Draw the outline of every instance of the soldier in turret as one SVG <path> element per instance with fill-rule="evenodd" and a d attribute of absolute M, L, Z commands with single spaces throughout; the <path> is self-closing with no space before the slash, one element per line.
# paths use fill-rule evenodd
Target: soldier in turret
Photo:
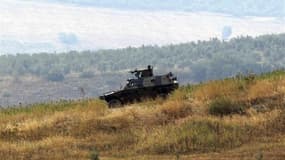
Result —
<path fill-rule="evenodd" d="M 147 69 L 139 70 L 135 70 L 130 72 L 133 74 L 135 74 L 136 77 L 139 78 L 152 77 L 153 75 L 153 67 L 150 65 L 148 65 Z"/>

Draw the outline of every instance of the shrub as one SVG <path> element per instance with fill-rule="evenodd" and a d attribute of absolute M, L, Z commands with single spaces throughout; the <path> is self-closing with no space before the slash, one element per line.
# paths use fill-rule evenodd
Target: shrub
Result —
<path fill-rule="evenodd" d="M 52 81 L 63 81 L 64 79 L 64 75 L 61 73 L 49 73 L 46 78 L 47 80 Z"/>
<path fill-rule="evenodd" d="M 90 155 L 90 159 L 93 160 L 99 160 L 99 153 L 96 148 L 93 148 Z"/>
<path fill-rule="evenodd" d="M 80 78 L 88 78 L 86 79 L 91 78 L 92 78 L 96 75 L 92 72 L 90 71 L 87 71 L 80 73 L 80 76 L 79 74 Z"/>
<path fill-rule="evenodd" d="M 245 110 L 245 109 L 244 105 L 238 103 L 231 100 L 227 98 L 218 98 L 214 100 L 209 104 L 209 113 L 212 115 L 222 116 L 226 115 L 235 114 L 243 114 Z"/>

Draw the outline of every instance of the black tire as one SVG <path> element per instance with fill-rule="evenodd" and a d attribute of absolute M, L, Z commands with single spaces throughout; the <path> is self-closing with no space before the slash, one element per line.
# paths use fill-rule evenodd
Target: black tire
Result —
<path fill-rule="evenodd" d="M 109 101 L 108 104 L 110 108 L 114 108 L 121 107 L 122 106 L 122 102 L 118 99 L 113 99 Z"/>
<path fill-rule="evenodd" d="M 168 95 L 167 93 L 160 93 L 158 97 L 159 97 L 163 99 L 167 99 Z"/>

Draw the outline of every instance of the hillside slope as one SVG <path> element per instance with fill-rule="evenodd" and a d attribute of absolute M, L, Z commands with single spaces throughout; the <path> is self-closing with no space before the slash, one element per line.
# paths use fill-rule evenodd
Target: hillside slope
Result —
<path fill-rule="evenodd" d="M 266 35 L 254 38 L 252 37 L 243 37 L 232 39 L 229 41 L 221 41 L 217 39 L 213 39 L 209 41 L 201 41 L 182 44 L 162 46 L 144 46 L 137 48 L 128 48 L 112 50 L 89 51 L 79 52 L 75 51 L 63 54 L 29 54 L 7 55 L 0 56 L 0 106 L 16 105 L 20 103 L 24 104 L 36 102 L 44 102 L 48 100 L 69 99 L 78 99 L 82 96 L 80 87 L 84 89 L 86 97 L 96 97 L 107 91 L 118 89 L 130 75 L 128 75 L 128 71 L 138 68 L 144 68 L 149 64 L 154 66 L 155 74 L 165 74 L 171 71 L 176 75 L 181 84 L 204 81 L 214 79 L 220 79 L 242 73 L 247 74 L 248 72 L 261 73 L 266 72 L 285 67 L 285 34 L 277 35 Z"/>
<path fill-rule="evenodd" d="M 28 107 L 1 109 L 0 114 L 0 156 L 4 159 L 79 159 L 95 159 L 99 155 L 100 159 L 192 159 L 285 159 L 285 139 L 285 101 L 284 97 L 285 89 L 285 71 L 275 71 L 270 73 L 257 76 L 252 75 L 245 77 L 240 75 L 235 77 L 218 81 L 211 81 L 197 85 L 190 85 L 182 87 L 167 99 L 146 100 L 146 102 L 129 105 L 122 108 L 108 109 L 104 102 L 97 100 L 68 101 L 46 104 L 36 104 Z"/>

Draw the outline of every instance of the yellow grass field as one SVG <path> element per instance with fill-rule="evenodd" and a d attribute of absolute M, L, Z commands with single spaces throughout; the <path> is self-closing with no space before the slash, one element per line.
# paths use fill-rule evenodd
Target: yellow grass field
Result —
<path fill-rule="evenodd" d="M 105 102 L 95 99 L 72 101 L 51 102 L 47 104 L 37 104 L 25 107 L 0 109 L 0 159 L 11 160 L 21 159 L 38 160 L 59 160 L 63 159 L 106 160 L 147 160 L 151 159 L 176 160 L 194 159 L 198 160 L 229 159 L 260 160 L 264 159 L 279 160 L 285 159 L 285 74 L 282 70 L 257 76 L 229 78 L 223 80 L 206 82 L 202 84 L 185 86 L 181 87 L 166 99 L 147 100 L 141 103 L 131 104 L 121 108 L 109 109 Z"/>

